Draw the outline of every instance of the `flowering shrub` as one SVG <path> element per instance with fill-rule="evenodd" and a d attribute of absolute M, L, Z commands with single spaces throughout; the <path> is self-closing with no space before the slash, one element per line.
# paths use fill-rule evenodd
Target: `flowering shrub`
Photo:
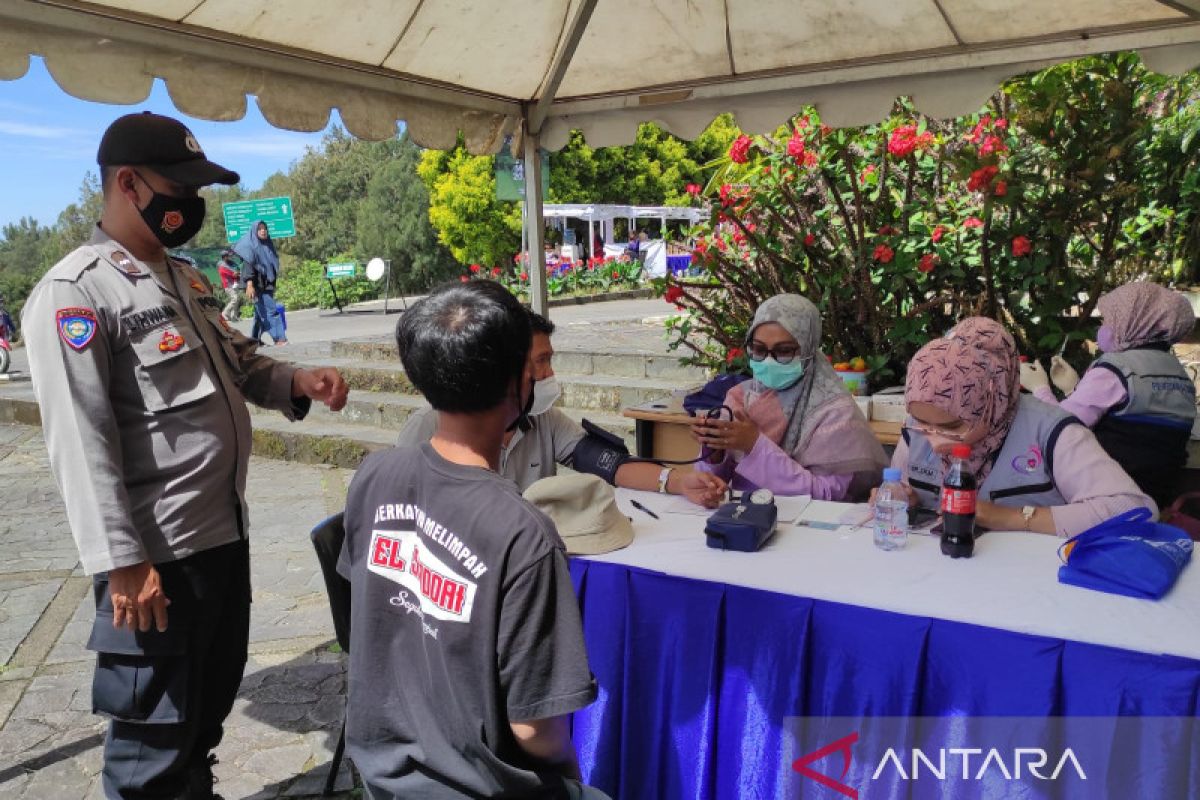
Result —
<path fill-rule="evenodd" d="M 824 314 L 824 346 L 835 361 L 866 353 L 876 379 L 898 380 L 914 350 L 967 314 L 995 317 L 1012 330 L 1023 352 L 1041 356 L 1094 334 L 1091 311 L 1100 293 L 1138 275 L 1178 276 L 1200 257 L 1200 220 L 1187 208 L 1191 239 L 1176 213 L 1153 198 L 1166 174 L 1173 175 L 1172 195 L 1200 198 L 1200 108 L 1196 75 L 1168 79 L 1148 74 L 1131 53 L 1088 58 L 1012 81 L 977 115 L 941 122 L 921 117 L 903 100 L 880 125 L 831 131 L 811 109 L 769 136 L 738 136 L 709 181 L 710 217 L 696 229 L 694 260 L 704 267 L 701 277 L 657 281 L 666 300 L 685 311 L 669 323 L 674 347 L 685 348 L 690 362 L 720 368 L 743 342 L 747 324 L 761 300 L 780 292 L 799 292 L 816 302 Z"/>
<path fill-rule="evenodd" d="M 595 294 L 637 288 L 642 282 L 642 263 L 623 255 L 617 258 L 597 257 L 574 262 L 564 261 L 546 264 L 547 292 L 551 297 L 569 294 Z M 508 272 L 496 266 L 490 270 L 474 269 L 477 265 L 471 265 L 460 279 L 465 282 L 474 277 L 489 277 L 499 281 L 519 297 L 528 298 L 530 289 L 527 261 L 521 253 L 514 257 L 514 270 Z"/>

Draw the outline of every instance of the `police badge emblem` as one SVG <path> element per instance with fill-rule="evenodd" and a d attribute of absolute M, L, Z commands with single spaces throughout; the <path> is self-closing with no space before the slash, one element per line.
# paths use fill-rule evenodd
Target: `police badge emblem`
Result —
<path fill-rule="evenodd" d="M 95 313 L 92 309 L 79 307 L 70 307 L 56 310 L 56 320 L 61 339 L 76 351 L 82 351 L 93 338 L 97 328 L 97 319 Z"/>

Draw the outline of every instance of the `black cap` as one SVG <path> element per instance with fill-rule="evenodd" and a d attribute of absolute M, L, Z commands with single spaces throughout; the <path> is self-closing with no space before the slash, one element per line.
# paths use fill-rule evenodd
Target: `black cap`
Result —
<path fill-rule="evenodd" d="M 185 186 L 198 187 L 217 183 L 231 185 L 239 182 L 239 175 L 208 160 L 192 132 L 178 120 L 149 112 L 125 115 L 113 122 L 106 131 L 100 143 L 97 158 L 99 166 L 145 166 L 169 180 Z"/>

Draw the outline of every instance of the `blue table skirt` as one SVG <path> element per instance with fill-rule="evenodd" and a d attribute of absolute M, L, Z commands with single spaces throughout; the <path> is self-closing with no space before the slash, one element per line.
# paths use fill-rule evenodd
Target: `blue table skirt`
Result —
<path fill-rule="evenodd" d="M 573 559 L 570 570 L 581 605 L 589 658 L 600 688 L 597 701 L 574 715 L 574 740 L 586 781 L 620 800 L 795 797 L 786 769 L 777 768 L 790 751 L 781 728 L 785 717 L 930 716 L 1195 716 L 1200 709 L 1200 661 L 1147 654 L 671 576 L 617 565 Z M 1200 797 L 1200 741 L 1169 742 L 1190 775 L 1191 797 Z M 1128 776 L 1144 791 L 1152 776 Z"/>
<path fill-rule="evenodd" d="M 667 255 L 667 265 L 670 272 L 675 273 L 679 273 L 687 271 L 691 264 L 691 254 L 682 254 L 680 255 Z"/>

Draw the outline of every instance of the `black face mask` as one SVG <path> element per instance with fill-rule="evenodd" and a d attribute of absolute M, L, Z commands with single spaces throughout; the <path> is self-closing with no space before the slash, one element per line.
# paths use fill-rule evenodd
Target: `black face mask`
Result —
<path fill-rule="evenodd" d="M 531 387 L 529 397 L 518 417 L 506 428 L 506 433 L 518 428 L 524 431 L 528 431 L 532 426 L 529 416 L 531 410 L 535 399 L 534 388 L 535 380 L 531 380 Z"/>
<path fill-rule="evenodd" d="M 176 197 L 156 192 L 139 174 L 139 178 L 151 190 L 152 196 L 148 204 L 138 211 L 145 223 L 164 247 L 173 248 L 184 244 L 196 235 L 202 227 L 206 212 L 206 203 L 203 197 Z"/>

